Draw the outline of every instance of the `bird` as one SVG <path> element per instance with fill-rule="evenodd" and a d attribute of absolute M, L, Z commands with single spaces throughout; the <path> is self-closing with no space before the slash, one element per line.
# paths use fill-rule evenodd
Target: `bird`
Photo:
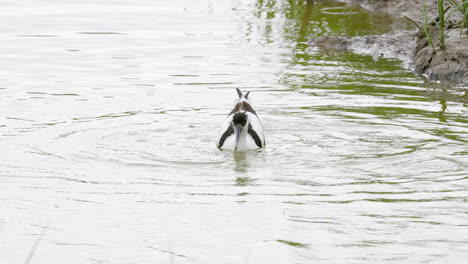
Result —
<path fill-rule="evenodd" d="M 257 149 L 261 148 L 265 146 L 265 139 L 260 119 L 252 106 L 249 97 L 250 91 L 244 94 L 240 90 L 238 87 L 236 90 L 239 98 L 236 99 L 234 107 L 228 115 L 221 126 L 217 147 L 221 150 L 226 150 L 243 151 Z"/>

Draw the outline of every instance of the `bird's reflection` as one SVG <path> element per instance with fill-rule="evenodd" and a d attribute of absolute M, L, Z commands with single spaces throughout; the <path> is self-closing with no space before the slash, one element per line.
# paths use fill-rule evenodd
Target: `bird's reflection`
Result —
<path fill-rule="evenodd" d="M 245 175 L 247 175 L 247 173 L 249 165 L 247 157 L 247 152 L 234 152 L 234 160 L 235 164 L 234 171 L 237 172 L 238 176 L 236 177 L 235 184 L 239 186 L 244 186 L 249 185 L 249 183 L 253 180 Z"/>

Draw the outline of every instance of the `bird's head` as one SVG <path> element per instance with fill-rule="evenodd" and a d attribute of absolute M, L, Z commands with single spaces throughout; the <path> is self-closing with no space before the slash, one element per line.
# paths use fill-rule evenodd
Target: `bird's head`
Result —
<path fill-rule="evenodd" d="M 245 111 L 243 112 L 238 112 L 234 114 L 232 121 L 232 126 L 234 127 L 236 139 L 236 150 L 239 143 L 240 137 L 240 136 L 244 128 L 248 127 L 249 119 L 249 118 L 246 112 Z"/>

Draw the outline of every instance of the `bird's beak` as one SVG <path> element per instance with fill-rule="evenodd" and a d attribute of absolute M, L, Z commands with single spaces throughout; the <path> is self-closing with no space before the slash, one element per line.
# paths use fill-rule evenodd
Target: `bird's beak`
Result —
<path fill-rule="evenodd" d="M 243 129 L 243 126 L 241 125 L 237 125 L 235 126 L 236 140 L 236 145 L 235 149 L 236 151 L 239 143 L 241 133 Z"/>

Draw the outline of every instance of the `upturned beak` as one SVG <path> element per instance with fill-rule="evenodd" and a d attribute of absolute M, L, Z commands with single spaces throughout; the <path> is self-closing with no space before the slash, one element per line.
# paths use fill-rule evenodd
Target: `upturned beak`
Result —
<path fill-rule="evenodd" d="M 243 126 L 241 125 L 236 125 L 235 127 L 236 141 L 236 145 L 235 150 L 237 150 L 240 138 L 241 133 L 243 129 Z"/>

